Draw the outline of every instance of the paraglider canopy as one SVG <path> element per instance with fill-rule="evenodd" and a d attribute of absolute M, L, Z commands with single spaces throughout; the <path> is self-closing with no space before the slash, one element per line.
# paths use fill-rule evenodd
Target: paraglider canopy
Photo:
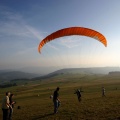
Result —
<path fill-rule="evenodd" d="M 106 47 L 107 45 L 107 41 L 105 37 L 100 33 L 94 30 L 88 28 L 80 27 L 68 27 L 70 28 L 65 28 L 52 33 L 52 34 L 49 35 L 41 41 L 38 47 L 38 52 L 40 52 L 42 48 L 46 43 L 56 39 L 57 38 L 66 36 L 77 35 L 85 36 L 93 38 L 99 41 Z"/>

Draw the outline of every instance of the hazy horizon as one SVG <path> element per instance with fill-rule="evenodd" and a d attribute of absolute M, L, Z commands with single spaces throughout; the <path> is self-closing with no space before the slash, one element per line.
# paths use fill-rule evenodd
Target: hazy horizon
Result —
<path fill-rule="evenodd" d="M 0 72 L 11 72 L 16 71 L 30 73 L 41 75 L 44 75 L 49 74 L 53 72 L 61 70 L 74 69 L 90 69 L 88 68 L 97 69 L 95 70 L 99 69 L 103 69 L 103 73 L 102 71 L 103 74 L 105 71 L 105 75 L 107 71 L 107 74 L 109 72 L 116 71 L 120 71 L 120 67 L 114 66 L 105 66 L 103 67 L 80 67 L 82 68 L 78 67 L 72 67 L 74 68 L 70 67 L 72 68 L 64 67 L 65 68 L 52 67 L 48 68 L 50 67 L 41 67 L 43 68 L 37 67 L 27 67 L 16 69 L 0 69 Z"/>

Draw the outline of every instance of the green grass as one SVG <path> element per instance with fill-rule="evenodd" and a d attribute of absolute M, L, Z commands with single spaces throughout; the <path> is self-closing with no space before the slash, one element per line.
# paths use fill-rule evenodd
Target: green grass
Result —
<path fill-rule="evenodd" d="M 120 117 L 120 78 L 118 75 L 117 77 L 113 76 L 93 75 L 80 75 L 78 74 L 74 75 L 71 74 L 67 75 L 60 75 L 56 77 L 50 78 L 50 80 L 41 81 L 41 82 L 37 81 L 31 82 L 24 86 L 18 86 L 9 88 L 1 89 L 0 90 L 0 102 L 6 91 L 10 91 L 14 93 L 15 95 L 16 104 L 14 108 L 13 119 L 16 120 L 114 120 L 119 117 Z M 58 85 L 60 88 L 59 95 L 60 93 L 61 105 L 59 111 L 55 116 L 53 113 L 53 103 L 50 97 L 54 90 Z M 74 89 L 76 89 L 81 87 L 84 92 L 82 92 L 82 100 L 79 104 L 76 94 L 74 94 Z M 101 88 L 103 85 L 106 89 L 106 97 L 101 97 Z M 2 110 L 0 113 L 0 119 L 2 119 Z M 21 109 L 17 109 L 17 106 L 21 106 Z"/>

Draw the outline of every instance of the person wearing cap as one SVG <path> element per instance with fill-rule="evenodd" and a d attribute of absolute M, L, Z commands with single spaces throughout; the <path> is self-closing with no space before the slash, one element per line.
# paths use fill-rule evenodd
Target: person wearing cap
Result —
<path fill-rule="evenodd" d="M 57 87 L 53 94 L 53 98 L 54 108 L 54 113 L 57 113 L 58 111 L 58 109 L 60 105 L 60 99 L 57 97 L 59 97 L 59 93 L 58 92 L 60 88 L 58 87 Z"/>

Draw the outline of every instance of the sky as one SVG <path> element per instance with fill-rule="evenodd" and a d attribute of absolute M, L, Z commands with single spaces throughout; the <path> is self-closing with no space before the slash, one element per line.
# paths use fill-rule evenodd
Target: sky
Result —
<path fill-rule="evenodd" d="M 50 72 L 53 70 L 68 68 L 93 67 L 120 66 L 120 24 L 120 0 L 0 0 L 0 70 L 5 70 L 9 69 L 16 70 L 27 70 L 32 72 L 36 71 L 45 73 Z M 107 40 L 107 47 L 106 47 L 98 41 L 92 38 L 87 37 L 83 36 L 72 36 L 62 37 L 54 40 L 46 44 L 42 49 L 41 54 L 38 51 L 38 46 L 41 41 L 47 36 L 52 33 L 60 29 L 71 27 L 76 27 L 75 26 L 89 28 L 97 31 L 103 34 Z"/>

